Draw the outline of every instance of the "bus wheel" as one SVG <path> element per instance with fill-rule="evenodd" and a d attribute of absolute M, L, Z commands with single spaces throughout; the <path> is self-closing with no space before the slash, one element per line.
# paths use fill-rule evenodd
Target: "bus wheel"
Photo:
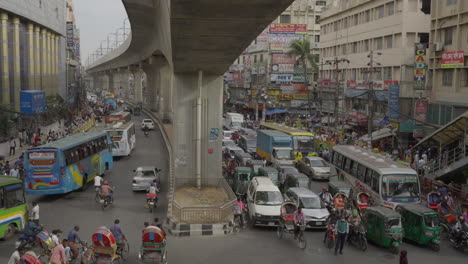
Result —
<path fill-rule="evenodd" d="M 84 177 L 83 178 L 82 188 L 81 186 L 80 191 L 85 191 L 87 188 L 87 184 L 88 176 L 86 173 Z"/>
<path fill-rule="evenodd" d="M 15 235 L 18 231 L 18 229 L 16 225 L 12 223 L 11 224 L 10 223 L 5 231 L 5 233 L 4 240 L 8 240 L 14 237 Z"/>

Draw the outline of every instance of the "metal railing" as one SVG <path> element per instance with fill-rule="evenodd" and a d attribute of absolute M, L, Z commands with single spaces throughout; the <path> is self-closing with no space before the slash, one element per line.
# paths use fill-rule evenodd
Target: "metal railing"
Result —
<path fill-rule="evenodd" d="M 433 174 L 438 171 L 442 170 L 448 167 L 458 161 L 467 157 L 468 155 L 466 154 L 468 154 L 464 148 L 456 148 L 449 150 L 442 153 L 435 159 L 431 161 L 427 165 L 426 173 L 429 175 Z"/>
<path fill-rule="evenodd" d="M 224 178 L 209 178 L 207 179 L 202 179 L 202 189 L 208 187 L 213 187 L 222 189 L 227 195 L 226 201 L 221 205 L 215 206 L 211 206 L 207 204 L 201 204 L 198 206 L 184 206 L 177 202 L 177 192 L 172 202 L 172 217 L 180 223 L 201 224 L 219 223 L 220 222 L 226 221 L 232 218 L 232 207 L 237 198 L 227 183 Z M 175 178 L 175 189 L 183 187 L 191 187 L 196 186 L 197 178 Z"/>

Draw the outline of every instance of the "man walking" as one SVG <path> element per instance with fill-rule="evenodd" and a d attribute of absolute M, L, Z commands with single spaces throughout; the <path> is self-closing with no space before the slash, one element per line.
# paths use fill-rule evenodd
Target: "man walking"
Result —
<path fill-rule="evenodd" d="M 337 235 L 337 239 L 335 249 L 335 254 L 336 256 L 339 248 L 339 253 L 342 254 L 342 252 L 347 235 L 349 231 L 349 227 L 348 223 L 345 218 L 344 214 L 341 214 L 340 220 L 337 221 L 336 225 Z"/>
<path fill-rule="evenodd" d="M 30 219 L 34 222 L 37 224 L 35 225 L 39 225 L 39 206 L 37 202 L 36 201 L 32 202 L 32 204 L 33 207 L 31 211 Z"/>
<path fill-rule="evenodd" d="M 18 138 L 20 146 L 19 145 L 20 149 L 22 147 L 23 137 L 23 133 L 21 129 L 18 133 Z"/>
<path fill-rule="evenodd" d="M 9 154 L 10 156 L 15 155 L 16 142 L 12 136 L 9 141 L 9 148 L 10 146 Z"/>
<path fill-rule="evenodd" d="M 15 166 L 10 170 L 9 175 L 13 177 L 18 178 L 19 172 L 18 167 L 17 169 L 17 165 L 13 165 Z"/>

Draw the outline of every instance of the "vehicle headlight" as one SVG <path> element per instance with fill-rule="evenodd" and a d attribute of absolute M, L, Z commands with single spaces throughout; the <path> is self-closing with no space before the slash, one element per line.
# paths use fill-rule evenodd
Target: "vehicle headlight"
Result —
<path fill-rule="evenodd" d="M 257 213 L 255 215 L 256 218 L 262 217 L 262 215 Z"/>
<path fill-rule="evenodd" d="M 434 232 L 433 231 L 425 230 L 424 232 L 426 236 L 434 236 Z"/>

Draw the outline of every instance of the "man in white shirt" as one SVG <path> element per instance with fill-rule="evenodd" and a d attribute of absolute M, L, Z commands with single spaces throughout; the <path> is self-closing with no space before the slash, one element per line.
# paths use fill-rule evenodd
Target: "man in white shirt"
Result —
<path fill-rule="evenodd" d="M 100 192 L 103 179 L 101 176 L 97 175 L 94 179 L 94 185 L 96 192 Z"/>
<path fill-rule="evenodd" d="M 10 176 L 17 178 L 18 178 L 19 172 L 18 167 L 17 169 L 17 165 L 13 165 L 15 166 L 10 170 L 9 175 L 10 173 Z"/>
<path fill-rule="evenodd" d="M 20 264 L 20 259 L 21 257 L 24 253 L 24 248 L 22 247 L 18 247 L 13 253 L 10 258 L 8 262 L 8 264 Z"/>
<path fill-rule="evenodd" d="M 30 219 L 33 219 L 31 220 L 37 224 L 35 225 L 39 225 L 39 206 L 36 201 L 32 202 L 32 205 L 33 207 L 31 211 Z"/>

